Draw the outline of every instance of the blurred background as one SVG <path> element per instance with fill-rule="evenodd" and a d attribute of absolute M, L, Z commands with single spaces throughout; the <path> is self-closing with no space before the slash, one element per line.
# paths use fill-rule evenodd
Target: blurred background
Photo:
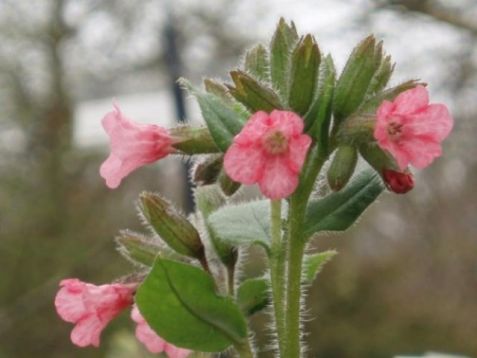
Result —
<path fill-rule="evenodd" d="M 188 98 L 183 104 L 173 83 L 178 75 L 186 76 L 197 85 L 203 76 L 226 78 L 228 68 L 235 66 L 244 50 L 257 41 L 267 42 L 280 15 L 296 22 L 299 32 L 315 33 L 323 53 L 331 52 L 340 70 L 353 46 L 369 33 L 376 33 L 397 63 L 393 84 L 414 77 L 428 82 L 433 101 L 448 103 L 455 118 L 455 129 L 445 144 L 444 156 L 416 177 L 416 189 L 404 196 L 385 194 L 367 213 L 359 225 L 344 235 L 318 238 L 318 248 L 336 248 L 341 253 L 325 269 L 308 294 L 307 337 L 310 357 L 391 357 L 398 354 L 421 354 L 432 350 L 477 357 L 477 148 L 477 0 L 434 1 L 430 0 L 280 0 L 143 0 L 133 1 L 65 0 L 0 0 L 0 358 L 53 357 L 144 357 L 148 355 L 135 342 L 132 323 L 125 314 L 104 331 L 101 348 L 78 349 L 69 342 L 70 326 L 55 315 L 52 303 L 60 278 L 77 277 L 90 282 L 105 283 L 130 272 L 131 266 L 116 253 L 113 237 L 122 228 L 140 229 L 133 203 L 141 189 L 160 191 L 184 207 L 187 203 L 178 178 L 184 174 L 180 158 L 169 159 L 132 173 L 115 192 L 107 189 L 97 170 L 108 153 L 108 143 L 99 121 L 116 99 L 127 116 L 143 122 L 173 125 L 177 118 L 200 119 L 196 107 Z M 258 315 L 253 325 L 262 326 L 265 317 Z M 259 357 L 268 357 L 265 347 Z"/>

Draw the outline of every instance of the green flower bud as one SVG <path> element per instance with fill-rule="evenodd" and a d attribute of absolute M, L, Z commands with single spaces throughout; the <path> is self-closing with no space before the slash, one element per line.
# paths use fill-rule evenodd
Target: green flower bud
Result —
<path fill-rule="evenodd" d="M 204 247 L 201 241 L 199 233 L 192 224 L 188 221 L 186 217 L 181 214 L 175 209 L 173 205 L 158 195 L 153 193 L 143 192 L 140 196 L 140 209 L 144 217 L 154 230 L 169 247 L 178 253 L 191 257 L 196 258 L 203 261 L 205 257 Z"/>
<path fill-rule="evenodd" d="M 244 105 L 253 112 L 262 110 L 268 112 L 270 112 L 275 109 L 281 109 L 282 107 L 279 97 L 273 90 L 267 87 L 242 71 L 238 70 L 230 72 L 231 77 L 235 85 L 235 87 L 228 85 L 229 91 L 233 97 Z"/>
<path fill-rule="evenodd" d="M 267 50 L 263 45 L 259 44 L 248 51 L 245 56 L 245 61 L 244 66 L 246 71 L 256 78 L 261 81 L 268 81 L 270 76 L 269 71 L 270 64 L 269 62 Z"/>
<path fill-rule="evenodd" d="M 128 230 L 120 231 L 119 237 L 118 235 L 115 239 L 118 246 L 118 251 L 127 259 L 133 263 L 149 267 L 152 266 L 156 257 L 160 251 L 160 247 L 142 235 Z"/>
<path fill-rule="evenodd" d="M 209 131 L 206 127 L 200 127 L 196 128 L 188 126 L 179 126 L 169 130 L 174 141 L 172 145 L 174 148 L 185 154 L 191 155 L 196 154 L 216 153 L 220 152 Z"/>
<path fill-rule="evenodd" d="M 301 39 L 295 48 L 291 56 L 290 83 L 288 102 L 289 106 L 298 114 L 303 115 L 307 112 L 314 98 L 317 86 L 321 56 L 318 46 L 313 36 L 308 35 Z"/>
<path fill-rule="evenodd" d="M 355 147 L 347 145 L 340 145 L 337 150 L 327 174 L 327 177 L 330 188 L 334 191 L 339 191 L 346 185 L 353 174 L 355 169 L 358 157 L 357 150 Z"/>

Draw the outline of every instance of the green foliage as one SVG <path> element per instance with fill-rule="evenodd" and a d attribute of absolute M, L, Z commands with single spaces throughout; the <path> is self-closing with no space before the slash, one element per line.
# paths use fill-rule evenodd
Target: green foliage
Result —
<path fill-rule="evenodd" d="M 304 117 L 305 124 L 305 128 L 308 129 L 311 135 L 318 140 L 324 151 L 327 151 L 329 126 L 331 120 L 333 95 L 336 81 L 336 72 L 331 55 L 327 55 L 321 63 L 317 95 L 312 104 L 309 110 Z"/>
<path fill-rule="evenodd" d="M 305 235 L 309 237 L 314 234 L 323 231 L 344 231 L 352 225 L 364 211 L 378 196 L 383 191 L 384 187 L 378 175 L 373 170 L 369 169 L 361 172 L 342 191 L 338 192 L 332 193 L 321 199 L 315 200 L 311 200 L 308 205 L 305 220 Z"/>
<path fill-rule="evenodd" d="M 299 41 L 294 50 L 291 56 L 289 86 L 288 103 L 291 109 L 298 114 L 303 115 L 307 112 L 314 98 L 318 82 L 319 68 L 321 60 L 321 55 L 317 44 L 313 36 L 307 35 Z"/>
<path fill-rule="evenodd" d="M 270 43 L 270 70 L 273 87 L 278 91 L 282 98 L 286 98 L 288 91 L 289 55 L 294 45 L 298 39 L 298 35 L 293 21 L 289 26 L 283 18 L 281 18 Z"/>
<path fill-rule="evenodd" d="M 203 259 L 204 255 L 204 248 L 198 232 L 185 216 L 179 213 L 174 206 L 158 194 L 143 192 L 140 196 L 140 203 L 139 207 L 144 217 L 154 230 L 168 246 L 178 253 L 191 257 L 199 259 Z"/>
<path fill-rule="evenodd" d="M 329 250 L 311 255 L 307 255 L 304 259 L 303 279 L 304 283 L 310 284 L 314 281 L 316 277 L 321 271 L 325 264 L 329 262 L 338 252 L 335 250 Z"/>
<path fill-rule="evenodd" d="M 246 53 L 244 66 L 246 71 L 256 78 L 261 81 L 270 81 L 270 64 L 268 56 L 267 49 L 263 45 L 259 44 L 254 47 Z"/>
<path fill-rule="evenodd" d="M 249 316 L 264 309 L 268 305 L 270 300 L 269 295 L 269 283 L 267 279 L 261 278 L 251 278 L 253 279 L 248 279 L 242 282 L 238 289 L 237 294 L 237 302 L 240 308 L 245 315 Z"/>
<path fill-rule="evenodd" d="M 258 244 L 262 246 L 268 251 L 270 243 L 270 205 L 268 200 L 260 200 L 224 207 L 218 210 L 210 216 L 208 220 L 213 229 L 220 238 L 235 245 L 245 245 Z"/>
<path fill-rule="evenodd" d="M 222 351 L 235 343 L 239 344 L 247 340 L 247 328 L 245 320 L 238 306 L 229 298 L 219 296 L 215 290 L 214 282 L 211 276 L 200 269 L 190 265 L 160 258 L 157 259 L 150 273 L 136 293 L 136 302 L 141 313 L 154 331 L 167 341 L 178 346 L 194 350 L 208 352 L 217 352 Z"/>
<path fill-rule="evenodd" d="M 156 257 L 160 251 L 160 247 L 149 240 L 142 235 L 128 230 L 125 230 L 120 232 L 119 236 L 115 238 L 118 245 L 118 251 L 126 258 L 132 262 L 141 265 L 149 267 L 152 266 Z"/>
<path fill-rule="evenodd" d="M 225 204 L 225 199 L 216 185 L 212 185 L 208 186 L 197 187 L 194 192 L 197 207 L 202 214 L 205 226 L 210 239 L 217 255 L 224 265 L 228 267 L 232 267 L 235 265 L 237 258 L 237 251 L 235 247 L 228 242 L 221 239 L 212 228 L 208 220 L 209 216 Z"/>
<path fill-rule="evenodd" d="M 247 118 L 245 113 L 240 113 L 232 108 L 229 102 L 228 106 L 226 100 L 212 93 L 204 93 L 194 89 L 189 82 L 185 80 L 181 80 L 181 83 L 196 97 L 200 107 L 202 115 L 206 123 L 212 137 L 219 148 L 224 152 L 226 151 L 232 142 L 233 138 L 242 128 Z"/>

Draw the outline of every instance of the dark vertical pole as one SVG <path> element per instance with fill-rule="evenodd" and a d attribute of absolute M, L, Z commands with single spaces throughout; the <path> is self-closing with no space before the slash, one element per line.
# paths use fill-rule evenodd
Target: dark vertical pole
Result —
<path fill-rule="evenodd" d="M 165 57 L 165 61 L 167 66 L 167 70 L 170 82 L 170 88 L 173 94 L 176 114 L 176 119 L 179 124 L 182 124 L 186 122 L 186 110 L 183 89 L 178 85 L 177 81 L 182 75 L 182 65 L 177 40 L 177 31 L 174 26 L 173 21 L 173 17 L 170 12 L 163 31 Z M 191 187 L 188 179 L 189 175 L 190 164 L 186 162 L 183 166 L 183 176 L 185 199 L 185 211 L 188 213 L 192 212 L 194 204 Z"/>

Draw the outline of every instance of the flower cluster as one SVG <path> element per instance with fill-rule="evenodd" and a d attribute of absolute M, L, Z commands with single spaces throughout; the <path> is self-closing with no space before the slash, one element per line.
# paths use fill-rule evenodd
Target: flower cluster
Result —
<path fill-rule="evenodd" d="M 180 81 L 197 98 L 206 127 L 183 126 L 167 129 L 151 124 L 139 124 L 125 117 L 117 106 L 103 118 L 102 124 L 110 139 L 111 154 L 101 166 L 100 173 L 109 188 L 117 188 L 125 177 L 142 166 L 153 163 L 171 154 L 198 155 L 201 161 L 191 176 L 195 183 L 196 211 L 191 216 L 184 215 L 160 194 L 145 192 L 140 195 L 138 208 L 151 234 L 145 235 L 123 230 L 117 241 L 120 253 L 140 267 L 143 279 L 133 284 L 112 284 L 97 286 L 74 279 L 63 280 L 55 301 L 57 312 L 63 320 L 76 324 L 70 339 L 79 347 L 99 346 L 101 333 L 110 321 L 127 308 L 132 308 L 131 317 L 136 324 L 136 336 L 152 354 L 163 352 L 172 357 L 185 357 L 192 351 L 221 352 L 233 346 L 241 357 L 253 358 L 247 317 L 271 304 L 275 319 L 279 356 L 297 358 L 301 356 L 301 283 L 309 283 L 336 251 L 319 252 L 319 260 L 309 265 L 307 275 L 302 274 L 305 251 L 312 237 L 323 231 L 345 231 L 386 188 L 395 193 L 404 194 L 415 186 L 410 167 L 425 168 L 442 154 L 442 143 L 451 132 L 453 120 L 445 104 L 430 103 L 428 91 L 422 83 L 412 80 L 390 88 L 386 87 L 394 68 L 381 43 L 372 36 L 367 37 L 352 52 L 341 74 L 337 76 L 332 56 L 323 57 L 315 39 L 311 34 L 300 37 L 293 23 L 289 25 L 281 19 L 268 49 L 261 45 L 253 47 L 244 58 L 243 68 L 230 72 L 231 82 L 204 81 L 205 91 L 197 90 L 185 81 Z M 238 279 L 236 273 L 240 249 L 257 243 L 265 248 L 271 274 L 264 278 Z M 257 185 L 264 197 L 269 199 L 231 205 L 227 197 L 233 196 L 242 185 Z M 320 177 L 327 177 L 330 191 L 323 197 L 311 194 Z M 354 175 L 360 156 L 372 167 Z M 282 199 L 287 201 L 282 212 Z"/>

